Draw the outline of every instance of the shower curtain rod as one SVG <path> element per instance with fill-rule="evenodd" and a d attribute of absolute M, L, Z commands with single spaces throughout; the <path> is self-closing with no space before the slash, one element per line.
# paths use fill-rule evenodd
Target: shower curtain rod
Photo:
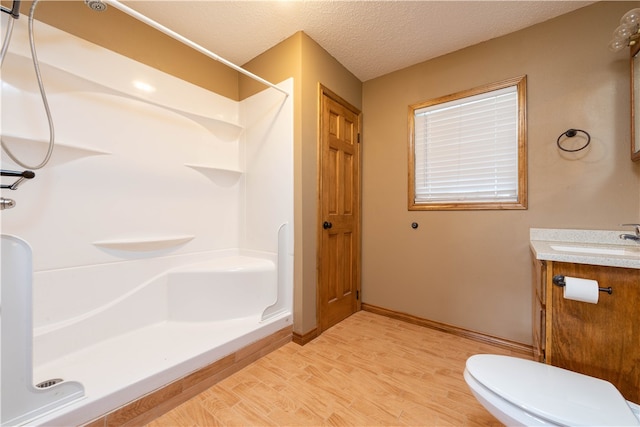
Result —
<path fill-rule="evenodd" d="M 289 93 L 283 89 L 264 79 L 225 59 L 183 36 L 146 16 L 134 10 L 116 0 L 102 0 L 106 3 L 139 20 L 173 38 L 215 60 L 222 63 L 235 70 L 267 86 L 275 89 L 282 93 L 287 97 Z"/>

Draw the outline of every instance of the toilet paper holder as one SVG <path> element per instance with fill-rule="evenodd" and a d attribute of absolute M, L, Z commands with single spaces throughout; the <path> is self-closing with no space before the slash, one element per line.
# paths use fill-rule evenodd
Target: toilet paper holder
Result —
<path fill-rule="evenodd" d="M 566 284 L 564 275 L 556 275 L 552 277 L 552 282 L 556 285 L 560 287 L 564 287 Z M 604 287 L 600 287 L 597 289 L 601 292 L 605 292 L 611 295 L 612 293 L 612 287 L 602 288 Z"/>

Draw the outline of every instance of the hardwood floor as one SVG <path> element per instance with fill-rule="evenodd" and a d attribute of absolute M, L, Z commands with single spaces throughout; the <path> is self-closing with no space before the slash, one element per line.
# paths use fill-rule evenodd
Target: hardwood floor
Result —
<path fill-rule="evenodd" d="M 360 311 L 327 331 L 305 346 L 289 343 L 248 366 L 148 424 L 147 427 L 188 426 L 476 426 L 497 426 L 502 425 L 482 407 L 471 394 L 462 376 L 466 359 L 475 353 L 511 354 L 518 357 L 531 358 L 525 355 L 364 311 Z"/>

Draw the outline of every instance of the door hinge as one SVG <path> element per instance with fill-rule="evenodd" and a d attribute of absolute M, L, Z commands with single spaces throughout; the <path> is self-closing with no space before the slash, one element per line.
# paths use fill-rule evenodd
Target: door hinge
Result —
<path fill-rule="evenodd" d="M 361 141 L 360 133 L 358 133 L 357 136 L 357 143 L 359 144 Z"/>
<path fill-rule="evenodd" d="M 359 290 L 356 290 L 356 300 L 359 300 Z"/>

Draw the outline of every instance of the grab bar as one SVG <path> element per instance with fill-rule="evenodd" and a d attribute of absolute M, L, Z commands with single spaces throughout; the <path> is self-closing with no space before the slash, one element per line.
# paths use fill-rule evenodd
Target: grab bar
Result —
<path fill-rule="evenodd" d="M 10 185 L 4 184 L 0 185 L 0 189 L 4 189 L 17 190 L 18 186 L 26 179 L 31 179 L 35 177 L 35 172 L 28 170 L 23 171 L 23 172 L 7 170 L 0 170 L 0 176 L 18 177 L 18 179 Z"/>

